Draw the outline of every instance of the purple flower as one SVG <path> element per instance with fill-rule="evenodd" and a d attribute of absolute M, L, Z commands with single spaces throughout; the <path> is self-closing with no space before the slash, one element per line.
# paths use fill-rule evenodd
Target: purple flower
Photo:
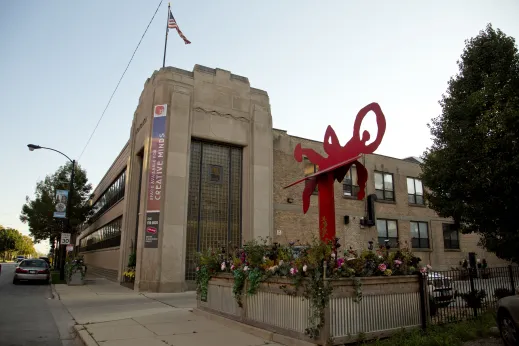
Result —
<path fill-rule="evenodd" d="M 345 258 L 339 258 L 337 261 L 337 266 L 340 267 L 343 265 L 345 260 L 343 259 Z"/>

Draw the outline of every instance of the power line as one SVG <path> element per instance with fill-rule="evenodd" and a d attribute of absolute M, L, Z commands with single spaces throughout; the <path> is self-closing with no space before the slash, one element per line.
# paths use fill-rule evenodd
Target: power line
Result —
<path fill-rule="evenodd" d="M 102 113 L 96 125 L 84 147 L 81 153 L 78 158 L 78 162 L 80 160 L 91 140 L 98 127 L 106 112 L 116 92 L 135 55 L 143 39 L 155 17 L 163 1 L 161 0 L 157 8 L 145 30 L 126 67 L 119 80 L 114 90 L 109 99 L 107 104 Z"/>

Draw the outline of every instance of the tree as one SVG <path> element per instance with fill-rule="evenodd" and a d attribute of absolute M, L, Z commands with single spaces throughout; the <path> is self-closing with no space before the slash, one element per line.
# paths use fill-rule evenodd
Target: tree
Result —
<path fill-rule="evenodd" d="M 37 253 L 34 247 L 34 242 L 29 236 L 23 235 L 17 239 L 16 246 L 16 251 L 18 255 L 22 255 L 26 256 L 29 255 L 33 255 L 33 257 Z"/>
<path fill-rule="evenodd" d="M 5 228 L 0 225 L 0 255 L 2 256 L 2 260 L 5 261 L 6 257 L 10 258 L 16 250 L 16 246 L 21 240 L 22 236 L 17 230 L 10 228 Z"/>
<path fill-rule="evenodd" d="M 517 217 L 519 211 L 519 56 L 514 38 L 507 36 L 500 30 L 494 30 L 490 24 L 477 36 L 467 41 L 459 62 L 459 73 L 450 79 L 447 91 L 440 102 L 442 113 L 429 124 L 433 140 L 433 145 L 424 152 L 421 177 L 427 189 L 426 196 L 428 203 L 441 217 L 453 217 L 463 233 L 475 232 L 481 235 L 481 245 L 501 258 L 519 263 L 519 252 L 516 247 L 519 242 Z"/>
<path fill-rule="evenodd" d="M 59 238 L 59 234 L 67 230 L 66 219 L 53 218 L 53 214 L 55 210 L 55 194 L 56 190 L 69 190 L 70 174 L 72 170 L 72 164 L 70 163 L 60 167 L 54 174 L 46 176 L 45 180 L 37 182 L 35 194 L 35 198 L 32 200 L 27 197 L 20 216 L 20 220 L 29 225 L 29 230 L 36 242 L 47 239 L 53 242 L 54 239 Z M 73 194 L 68 196 L 71 201 L 71 210 L 67 210 L 67 215 L 70 219 L 72 233 L 77 233 L 91 213 L 91 207 L 89 201 L 91 194 L 92 186 L 88 181 L 86 171 L 79 166 L 76 166 L 74 182 L 74 190 Z"/>

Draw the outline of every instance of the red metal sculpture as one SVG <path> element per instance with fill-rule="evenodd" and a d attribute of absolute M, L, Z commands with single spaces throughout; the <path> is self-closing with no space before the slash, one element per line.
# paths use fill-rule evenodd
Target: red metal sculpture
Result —
<path fill-rule="evenodd" d="M 371 154 L 378 148 L 385 133 L 386 121 L 380 106 L 376 103 L 371 103 L 360 110 L 356 116 L 352 138 L 342 147 L 335 132 L 330 125 L 326 128 L 323 146 L 324 150 L 328 156 L 324 157 L 312 149 L 302 148 L 301 144 L 297 144 L 294 153 L 295 159 L 300 163 L 305 155 L 310 162 L 318 166 L 318 171 L 285 187 L 286 189 L 306 180 L 306 185 L 303 192 L 303 212 L 307 213 L 310 203 L 310 198 L 317 185 L 318 189 L 319 223 L 320 240 L 324 242 L 334 241 L 336 233 L 335 225 L 334 180 L 341 182 L 352 165 L 356 166 L 359 191 L 356 197 L 361 201 L 364 197 L 368 174 L 366 168 L 359 161 L 363 154 Z M 375 113 L 377 125 L 377 137 L 372 143 L 367 144 L 370 138 L 369 131 L 364 131 L 360 137 L 360 128 L 363 120 L 370 110 Z"/>

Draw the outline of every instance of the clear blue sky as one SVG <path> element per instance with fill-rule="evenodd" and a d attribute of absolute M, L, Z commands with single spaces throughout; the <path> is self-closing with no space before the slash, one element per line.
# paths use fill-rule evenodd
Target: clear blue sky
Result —
<path fill-rule="evenodd" d="M 350 138 L 353 121 L 358 109 L 373 101 L 379 102 L 389 123 L 386 134 L 378 153 L 396 157 L 421 155 L 431 141 L 426 124 L 440 112 L 438 101 L 446 88 L 448 79 L 457 71 L 456 62 L 464 46 L 464 40 L 474 36 L 490 22 L 510 36 L 519 38 L 519 2 L 513 0 L 491 1 L 369 1 L 327 1 L 287 0 L 283 1 L 191 0 L 172 2 L 173 12 L 181 28 L 192 44 L 186 47 L 176 33 L 171 33 L 168 46 L 167 65 L 190 70 L 197 64 L 226 69 L 249 78 L 252 86 L 266 90 L 270 96 L 274 126 L 298 136 L 321 140 L 328 123 L 335 128 L 342 144 Z M 60 155 L 47 151 L 28 152 L 26 144 L 31 143 L 57 148 L 75 159 L 79 156 L 159 1 L 16 1 L 2 1 L 0 12 L 0 140 L 2 144 L 0 178 L 0 224 L 16 228 L 27 234 L 27 226 L 19 222 L 19 213 L 26 196 L 32 196 L 36 182 L 66 162 Z M 80 162 L 95 187 L 128 138 L 133 115 L 145 81 L 162 63 L 167 6 L 165 1 L 150 28 L 111 105 Z M 365 125 L 370 129 L 375 121 L 371 119 Z"/>

